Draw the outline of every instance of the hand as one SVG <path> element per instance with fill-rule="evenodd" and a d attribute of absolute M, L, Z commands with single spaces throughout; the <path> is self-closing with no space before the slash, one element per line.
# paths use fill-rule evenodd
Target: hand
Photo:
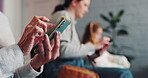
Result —
<path fill-rule="evenodd" d="M 95 50 L 97 51 L 94 53 L 98 53 L 96 54 L 100 56 L 109 48 L 110 44 L 110 38 L 108 37 L 102 37 L 101 41 L 100 39 L 100 44 L 96 45 L 97 48 Z"/>
<path fill-rule="evenodd" d="M 94 49 L 96 50 L 100 49 L 106 44 L 110 44 L 110 38 L 108 37 L 102 37 L 99 42 L 98 44 L 94 45 Z"/>
<path fill-rule="evenodd" d="M 39 42 L 38 49 L 39 47 L 39 53 L 35 55 L 32 59 L 30 65 L 31 63 L 31 65 L 34 69 L 38 69 L 40 67 L 44 64 L 52 60 L 55 60 L 59 55 L 60 41 L 60 33 L 58 32 L 56 32 L 56 36 L 55 34 L 53 41 L 54 39 L 54 42 L 52 46 L 51 47 L 50 43 L 47 33 L 44 37 L 44 40 Z M 44 45 L 45 44 L 46 48 L 44 51 L 44 48 L 43 43 Z"/>
<path fill-rule="evenodd" d="M 49 19 L 43 16 L 34 16 L 34 17 L 31 21 L 26 27 L 24 32 L 23 35 L 18 43 L 18 45 L 21 49 L 23 53 L 24 56 L 28 54 L 30 54 L 30 52 L 34 45 L 36 45 L 39 41 L 43 39 L 43 37 L 41 36 L 36 36 L 36 34 L 42 34 L 47 31 L 47 27 L 52 27 L 55 25 L 48 23 L 48 24 L 45 22 L 49 22 Z"/>
<path fill-rule="evenodd" d="M 104 37 L 102 38 L 103 42 L 102 40 L 103 44 L 102 43 L 103 46 L 100 51 L 99 54 L 102 55 L 103 53 L 104 52 L 109 48 L 110 44 L 110 38 L 108 37 Z"/>
<path fill-rule="evenodd" d="M 102 39 L 102 43 L 103 45 L 108 44 L 109 44 L 111 39 L 108 37 L 103 37 Z"/>
<path fill-rule="evenodd" d="M 100 56 L 109 48 L 109 44 L 105 44 L 100 50 L 99 54 Z"/>

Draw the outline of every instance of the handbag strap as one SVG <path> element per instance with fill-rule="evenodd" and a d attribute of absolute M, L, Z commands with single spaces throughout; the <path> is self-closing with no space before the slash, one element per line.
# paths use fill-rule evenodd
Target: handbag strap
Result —
<path fill-rule="evenodd" d="M 95 66 L 93 65 L 97 63 L 95 61 L 91 56 L 87 55 L 87 57 L 89 61 L 90 62 L 92 67 L 95 72 L 97 72 Z"/>

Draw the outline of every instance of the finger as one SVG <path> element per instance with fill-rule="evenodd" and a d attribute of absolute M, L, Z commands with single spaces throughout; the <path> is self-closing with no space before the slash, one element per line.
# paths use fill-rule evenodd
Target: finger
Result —
<path fill-rule="evenodd" d="M 103 37 L 104 41 L 110 41 L 110 38 L 108 37 Z"/>
<path fill-rule="evenodd" d="M 25 33 L 27 34 L 25 38 L 27 37 L 28 41 L 33 40 L 33 46 L 34 46 L 36 42 L 34 41 L 37 36 L 35 35 L 38 33 L 43 33 L 43 32 L 42 28 L 35 26 L 37 27 L 32 27 L 34 28 L 29 31 Z M 43 39 L 43 38 L 42 37 L 42 39 Z"/>
<path fill-rule="evenodd" d="M 60 44 L 60 32 L 56 32 L 54 38 L 54 43 L 52 53 L 52 58 L 55 59 L 59 56 L 59 52 Z"/>
<path fill-rule="evenodd" d="M 36 26 L 36 25 L 42 28 L 43 28 L 44 32 L 48 31 L 47 30 L 47 25 L 48 24 L 44 23 L 49 21 L 49 19 L 43 16 L 34 16 L 34 17 L 30 23 L 29 24 L 29 25 Z"/>
<path fill-rule="evenodd" d="M 32 22 L 39 19 L 45 22 L 49 22 L 50 21 L 47 17 L 43 16 L 34 16 L 32 20 Z"/>
<path fill-rule="evenodd" d="M 33 25 L 33 26 L 37 26 L 43 29 L 45 33 L 47 30 L 47 24 L 44 22 L 38 19 Z"/>
<path fill-rule="evenodd" d="M 40 41 L 38 47 L 39 51 L 39 55 L 40 53 L 43 57 L 44 55 L 44 47 L 42 41 Z"/>
<path fill-rule="evenodd" d="M 42 36 L 36 36 L 34 42 L 34 46 L 38 44 L 40 40 L 41 41 L 44 40 L 44 35 L 40 35 Z"/>
<path fill-rule="evenodd" d="M 38 19 L 38 17 L 36 16 L 34 16 L 31 21 L 28 25 L 34 25 L 35 23 Z"/>
<path fill-rule="evenodd" d="M 37 33 L 41 34 L 40 33 L 42 34 L 43 33 L 43 29 L 39 27 L 36 26 L 36 27 L 31 28 L 33 29 L 29 29 L 31 30 L 25 33 L 27 34 L 25 38 L 27 37 L 27 41 L 29 42 L 30 40 L 34 47 L 34 45 L 35 45 L 40 41 L 44 39 L 44 37 L 42 36 L 36 36 Z M 37 41 L 36 37 L 38 37 L 38 41 Z M 35 40 L 36 39 L 36 42 Z"/>
<path fill-rule="evenodd" d="M 39 24 L 37 23 L 38 21 L 38 19 L 36 19 L 31 23 L 31 27 L 32 25 L 33 27 Z"/>
<path fill-rule="evenodd" d="M 36 17 L 45 22 L 49 22 L 50 21 L 47 17 L 43 16 L 36 16 Z"/>
<path fill-rule="evenodd" d="M 48 28 L 52 28 L 56 26 L 55 24 L 50 23 L 46 23 Z"/>
<path fill-rule="evenodd" d="M 34 30 L 30 33 L 33 35 L 36 35 L 38 33 L 39 34 L 43 34 L 44 32 L 45 31 L 41 28 L 37 26 L 36 26 L 32 29 Z"/>
<path fill-rule="evenodd" d="M 108 43 L 107 45 L 106 43 L 102 49 L 102 51 L 104 51 L 108 49 L 109 47 Z"/>
<path fill-rule="evenodd" d="M 44 37 L 45 37 L 44 42 L 46 46 L 46 55 L 45 55 L 47 60 L 50 60 L 52 55 L 51 51 L 52 49 L 50 43 L 49 38 L 47 34 L 45 34 Z"/>

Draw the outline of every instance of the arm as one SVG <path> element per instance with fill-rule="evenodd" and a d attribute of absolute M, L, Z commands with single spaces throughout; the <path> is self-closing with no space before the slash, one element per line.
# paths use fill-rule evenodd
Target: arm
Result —
<path fill-rule="evenodd" d="M 60 33 L 58 32 L 56 32 L 56 34 L 53 40 L 54 40 L 54 44 L 53 42 L 54 46 L 53 44 L 51 47 L 50 42 L 47 35 L 45 35 L 45 40 L 44 40 L 46 47 L 46 52 L 43 47 L 43 43 L 40 42 L 38 47 L 40 52 L 34 56 L 30 63 L 31 64 L 27 64 L 19 68 L 15 71 L 15 76 L 13 77 L 18 78 L 34 78 L 40 74 L 43 70 L 43 66 L 42 65 L 52 60 L 55 60 L 59 55 L 59 50 L 60 40 L 59 42 L 60 38 Z M 39 72 L 35 71 L 38 70 L 39 69 Z M 35 68 L 36 70 L 34 70 Z"/>
<path fill-rule="evenodd" d="M 41 66 L 48 62 L 55 59 L 59 56 L 59 50 L 60 40 L 59 42 L 60 38 L 60 33 L 58 32 L 56 32 L 54 38 L 53 37 L 54 42 L 52 46 L 50 43 L 49 38 L 47 34 L 44 34 L 44 32 L 47 32 L 47 27 L 51 27 L 56 26 L 50 23 L 44 23 L 49 21 L 47 19 L 46 17 L 37 16 L 39 17 L 34 17 L 33 19 L 26 28 L 23 35 L 21 39 L 18 43 L 19 46 L 23 52 L 23 55 L 29 54 L 34 45 L 38 44 L 39 53 L 36 54 L 31 60 L 29 64 L 30 65 L 25 65 L 19 68 L 18 67 L 15 73 L 16 78 L 22 77 L 25 78 L 30 78 L 34 77 L 33 78 L 38 75 L 40 75 L 38 74 L 43 71 L 39 70 L 39 69 L 43 67 Z M 37 32 L 39 35 L 40 36 L 36 36 Z M 45 49 L 43 45 L 43 43 L 46 47 Z M 37 73 L 35 70 L 39 71 L 41 71 Z M 44 35 L 41 35 L 42 34 Z"/>
<path fill-rule="evenodd" d="M 42 69 L 42 65 L 50 61 L 55 59 L 59 56 L 60 34 L 59 32 L 56 32 L 56 34 L 53 40 L 54 40 L 54 45 L 50 45 L 50 40 L 49 42 L 48 36 L 47 34 L 36 36 L 37 32 L 38 34 L 42 34 L 47 31 L 47 27 L 51 27 L 55 25 L 48 23 L 44 23 L 48 21 L 47 18 L 40 16 L 35 16 L 32 21 L 26 27 L 22 37 L 18 43 L 18 45 L 14 45 L 9 47 L 6 47 L 2 49 L 0 49 L 0 77 L 7 77 L 24 78 L 28 78 L 33 77 L 33 78 L 38 75 L 38 74 L 43 71 L 40 70 L 40 72 L 36 72 L 35 70 Z M 24 55 L 30 54 L 30 52 L 34 45 L 38 44 L 37 43 L 39 44 L 38 48 L 39 48 L 40 53 L 36 54 L 32 59 L 30 63 L 26 65 L 23 65 L 24 59 L 23 60 L 23 55 L 26 56 Z M 44 49 L 43 44 L 44 43 L 46 47 L 46 49 Z"/>
<path fill-rule="evenodd" d="M 73 19 L 72 20 L 70 15 L 69 13 L 65 11 L 66 12 L 60 12 L 56 13 L 52 16 L 51 21 L 52 22 L 56 23 L 61 16 L 66 16 L 66 18 L 71 19 L 71 23 L 64 31 L 61 36 L 60 52 L 61 53 L 60 56 L 62 58 L 69 58 L 82 57 L 87 55 L 90 51 L 94 49 L 93 45 L 90 43 L 85 44 L 81 44 L 79 39 L 78 38 L 77 32 L 76 32 L 74 24 L 75 21 Z"/>
<path fill-rule="evenodd" d="M 61 54 L 61 58 L 69 58 L 82 57 L 86 56 L 91 50 L 93 50 L 92 44 L 88 43 L 89 44 L 85 44 L 75 45 L 74 43 L 72 44 L 69 42 L 61 42 L 61 49 L 60 47 Z"/>
<path fill-rule="evenodd" d="M 41 74 L 41 73 L 43 70 L 43 66 L 41 67 L 39 72 L 33 69 L 31 65 L 30 64 L 26 64 L 21 67 L 15 70 L 14 77 L 15 78 L 34 78 L 40 74 Z"/>
<path fill-rule="evenodd" d="M 30 64 L 23 65 L 23 61 L 24 61 L 22 52 L 20 48 L 19 49 L 18 45 L 14 45 L 0 49 L 0 69 L 3 76 L 1 77 L 7 76 L 9 77 L 13 75 L 14 72 L 14 78 L 34 78 L 39 75 L 42 71 L 43 67 L 42 67 L 40 72 L 35 71 Z M 12 73 L 12 75 L 9 74 Z"/>
<path fill-rule="evenodd" d="M 8 74 L 6 73 L 14 70 L 16 70 L 14 69 L 23 65 L 24 58 L 23 60 L 23 55 L 20 49 L 17 45 L 14 45 L 0 49 L 0 66 L 1 72 L 4 74 Z"/>

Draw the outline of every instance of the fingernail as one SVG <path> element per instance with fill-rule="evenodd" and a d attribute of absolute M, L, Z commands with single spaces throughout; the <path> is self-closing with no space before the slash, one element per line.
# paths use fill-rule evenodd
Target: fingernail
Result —
<path fill-rule="evenodd" d="M 62 32 L 57 31 L 58 35 Z"/>
<path fill-rule="evenodd" d="M 61 34 L 61 32 L 58 33 Z"/>
<path fill-rule="evenodd" d="M 45 34 L 44 36 L 46 39 L 47 35 L 47 34 Z"/>
<path fill-rule="evenodd" d="M 58 35 L 58 31 L 54 34 L 57 36 Z"/>

